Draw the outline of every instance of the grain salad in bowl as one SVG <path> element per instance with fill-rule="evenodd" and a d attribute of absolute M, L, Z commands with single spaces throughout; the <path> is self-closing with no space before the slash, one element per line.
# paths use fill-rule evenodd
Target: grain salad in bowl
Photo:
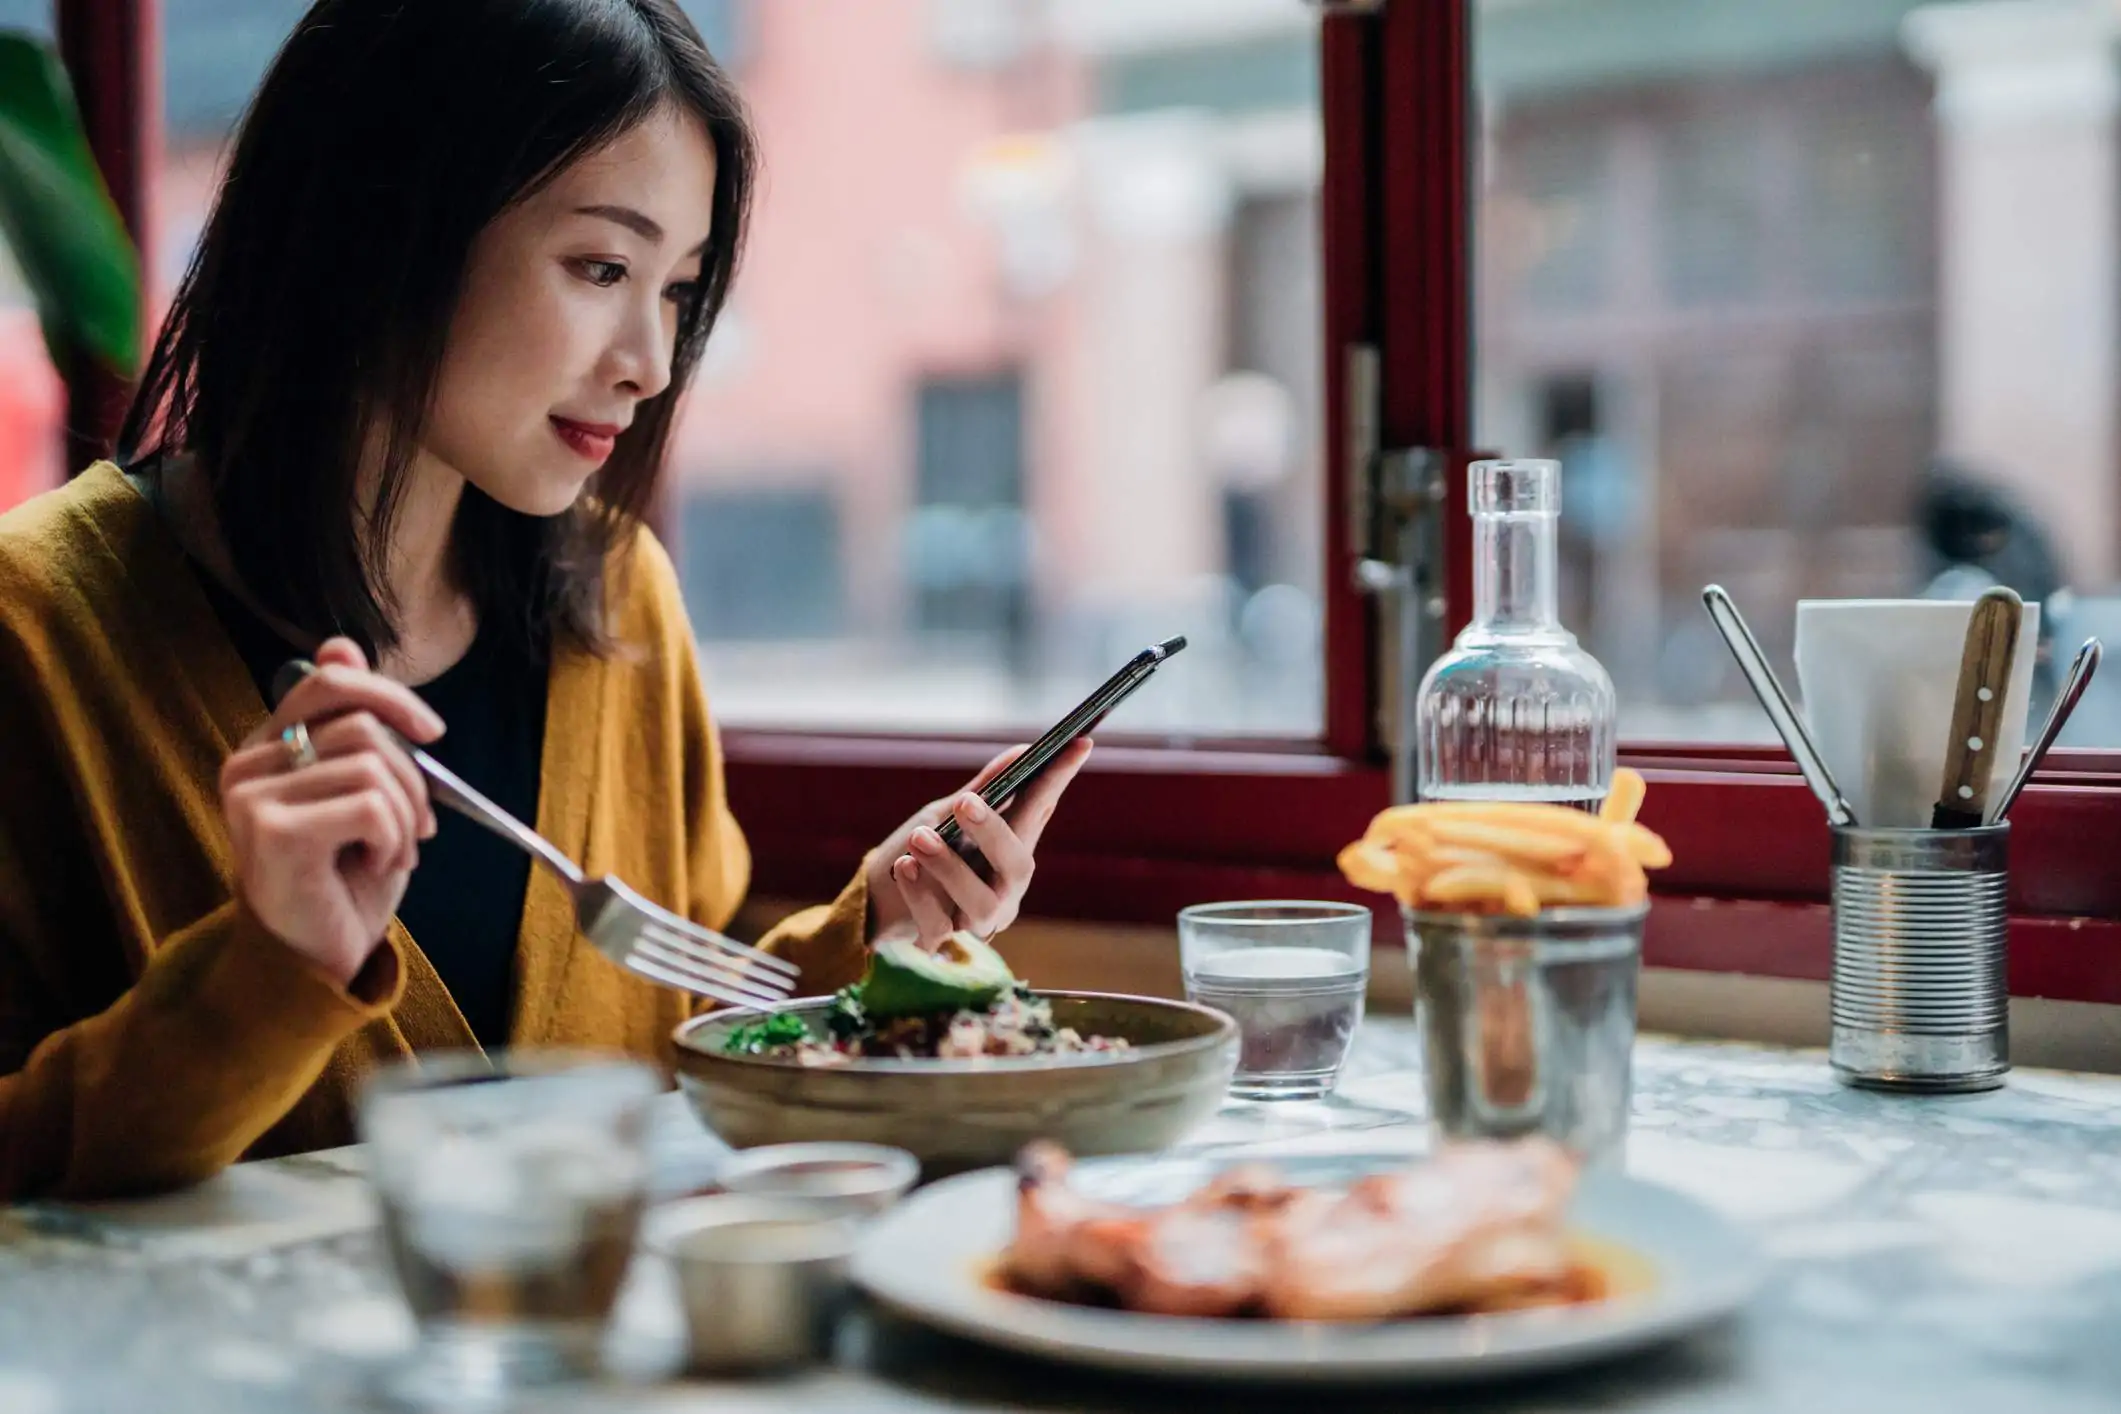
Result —
<path fill-rule="evenodd" d="M 1163 1149 L 1216 1112 L 1235 1068 L 1239 1039 L 1236 1023 L 1220 1011 L 1175 999 L 1029 988 L 986 941 L 960 932 L 932 954 L 911 945 L 887 944 L 874 952 L 862 981 L 833 995 L 794 999 L 771 1011 L 713 1011 L 681 1024 L 674 1037 L 680 1087 L 707 1127 L 733 1147 L 810 1142 L 882 1144 L 912 1151 L 929 1177 L 1007 1162 L 1028 1142 L 1049 1137 L 1078 1154 L 1110 1154 Z"/>
<path fill-rule="evenodd" d="M 784 1010 L 732 1031 L 722 1042 L 725 1053 L 794 1061 L 809 1066 L 843 1065 L 857 1059 L 936 1059 L 1015 1058 L 1122 1050 L 1129 1044 L 1124 1038 L 1082 1033 L 1055 1020 L 1053 1004 L 1020 982 L 992 945 L 968 932 L 958 932 L 932 954 L 911 942 L 889 944 L 876 951 L 864 980 L 835 994 L 826 1010 L 822 1036 L 799 1014 Z"/>

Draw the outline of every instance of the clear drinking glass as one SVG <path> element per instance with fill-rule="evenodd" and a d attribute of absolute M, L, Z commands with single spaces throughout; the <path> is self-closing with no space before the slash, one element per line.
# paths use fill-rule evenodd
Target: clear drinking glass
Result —
<path fill-rule="evenodd" d="M 1195 905 L 1179 913 L 1179 928 L 1186 993 L 1190 1000 L 1222 1010 L 1236 1020 L 1242 1033 L 1240 1057 L 1231 1093 L 1248 1099 L 1318 1099 L 1332 1091 L 1362 1016 L 1368 974 L 1373 915 L 1364 905 L 1299 901 L 1257 901 Z"/>
<path fill-rule="evenodd" d="M 662 1086 L 652 1069 L 627 1059 L 583 1052 L 525 1051 L 484 1055 L 470 1051 L 387 1066 L 365 1087 L 358 1111 L 390 1260 L 419 1331 L 413 1359 L 387 1376 L 387 1392 L 400 1403 L 429 1408 L 500 1404 L 521 1391 L 596 1374 L 604 1334 L 633 1252 L 646 1191 L 648 1106 Z"/>

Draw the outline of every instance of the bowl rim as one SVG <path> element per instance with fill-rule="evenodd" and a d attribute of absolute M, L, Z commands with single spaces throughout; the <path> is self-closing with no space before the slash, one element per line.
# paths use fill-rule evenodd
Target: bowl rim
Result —
<path fill-rule="evenodd" d="M 811 1011 L 830 1005 L 831 997 L 800 998 L 777 1008 L 721 1007 L 679 1023 L 672 1034 L 680 1071 L 695 1066 L 723 1066 L 763 1073 L 793 1073 L 822 1076 L 867 1075 L 939 1075 L 956 1076 L 1041 1073 L 1123 1067 L 1236 1043 L 1240 1033 L 1235 1019 L 1215 1008 L 1189 1001 L 1143 995 L 1045 988 L 1034 995 L 1049 1000 L 1125 1002 L 1196 1014 L 1216 1022 L 1214 1029 L 1201 1035 L 1142 1045 L 1132 1045 L 1125 1051 L 1090 1051 L 1042 1056 L 933 1059 L 856 1059 L 840 1065 L 806 1066 L 798 1061 L 763 1056 L 733 1055 L 708 1049 L 691 1039 L 694 1032 L 741 1017 L 762 1016 L 774 1011 Z"/>
<path fill-rule="evenodd" d="M 919 1158 L 901 1147 L 858 1141 L 792 1141 L 733 1150 L 719 1165 L 714 1178 L 725 1192 L 834 1202 L 903 1194 L 919 1179 Z M 862 1172 L 848 1174 L 844 1182 L 813 1187 L 774 1187 L 765 1181 L 797 1164 L 835 1160 L 860 1166 Z"/>
<path fill-rule="evenodd" d="M 850 1214 L 811 1200 L 796 1197 L 734 1192 L 716 1192 L 692 1195 L 653 1206 L 645 1216 L 637 1245 L 683 1269 L 694 1265 L 787 1266 L 845 1259 L 859 1239 L 858 1227 Z M 793 1255 L 745 1253 L 709 1254 L 688 1250 L 690 1240 L 754 1224 L 786 1224 L 804 1229 L 812 1250 Z"/>

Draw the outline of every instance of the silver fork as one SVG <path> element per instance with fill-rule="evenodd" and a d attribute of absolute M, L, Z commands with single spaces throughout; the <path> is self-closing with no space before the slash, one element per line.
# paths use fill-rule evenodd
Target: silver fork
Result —
<path fill-rule="evenodd" d="M 558 875 L 570 892 L 579 929 L 607 958 L 652 981 L 734 1005 L 770 1008 L 792 993 L 799 973 L 791 963 L 700 925 L 650 901 L 612 875 L 592 879 L 573 860 L 531 828 L 518 821 L 413 742 L 393 731 L 389 733 L 429 781 L 431 797 L 523 850 Z M 285 665 L 273 683 L 276 702 L 316 667 L 303 659 Z"/>

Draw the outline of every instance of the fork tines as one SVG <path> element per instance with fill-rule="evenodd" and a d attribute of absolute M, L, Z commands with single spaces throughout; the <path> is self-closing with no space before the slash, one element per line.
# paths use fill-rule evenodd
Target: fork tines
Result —
<path fill-rule="evenodd" d="M 705 927 L 627 889 L 627 897 L 649 918 L 649 926 L 669 935 L 668 939 L 682 954 L 699 957 L 710 956 L 742 962 L 747 968 L 795 980 L 800 974 L 796 964 Z"/>
<path fill-rule="evenodd" d="M 793 992 L 800 970 L 790 962 L 706 928 L 663 907 L 612 880 L 605 881 L 635 909 L 640 928 L 626 949 L 625 964 L 646 978 L 736 1004 L 773 1006 Z"/>
<path fill-rule="evenodd" d="M 779 971 L 750 967 L 747 960 L 721 952 L 704 952 L 686 938 L 652 924 L 645 927 L 630 950 L 629 961 L 636 958 L 673 973 L 705 983 L 719 984 L 740 991 L 749 998 L 779 1001 L 794 991 L 796 979 Z"/>
<path fill-rule="evenodd" d="M 707 996 L 732 1005 L 773 1009 L 786 1000 L 793 986 L 780 978 L 769 984 L 720 968 L 712 968 L 678 960 L 662 945 L 645 937 L 626 956 L 624 966 L 646 979 L 687 992 Z"/>

